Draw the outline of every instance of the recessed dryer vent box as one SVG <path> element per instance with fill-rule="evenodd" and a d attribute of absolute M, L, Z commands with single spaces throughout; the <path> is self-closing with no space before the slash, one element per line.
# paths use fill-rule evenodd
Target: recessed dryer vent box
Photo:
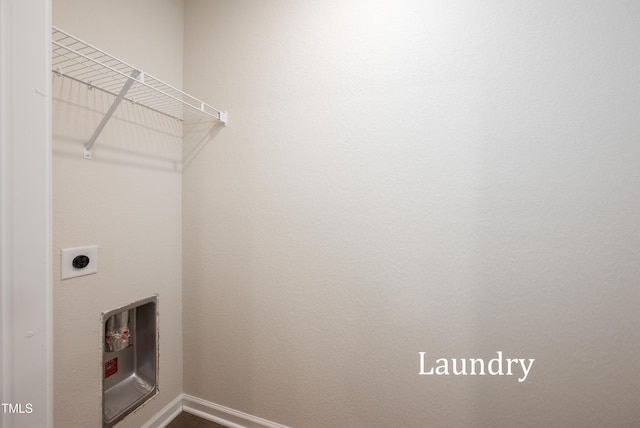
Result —
<path fill-rule="evenodd" d="M 102 366 L 103 400 L 103 428 L 110 428 L 157 394 L 158 362 L 157 295 L 119 308 L 102 314 L 103 340 Z"/>

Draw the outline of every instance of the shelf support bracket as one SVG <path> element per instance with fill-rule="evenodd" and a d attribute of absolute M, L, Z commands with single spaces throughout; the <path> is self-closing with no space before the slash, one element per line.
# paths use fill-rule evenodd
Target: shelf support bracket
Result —
<path fill-rule="evenodd" d="M 98 126 L 89 140 L 84 146 L 84 159 L 92 159 L 92 147 L 96 140 L 119 105 L 126 95 L 138 76 L 141 72 L 138 70 L 133 70 L 133 71 L 120 91 L 118 95 Z"/>
<path fill-rule="evenodd" d="M 226 126 L 228 121 L 228 116 L 226 111 L 222 111 L 224 112 L 219 112 L 219 118 L 220 122 L 222 122 L 224 126 Z"/>

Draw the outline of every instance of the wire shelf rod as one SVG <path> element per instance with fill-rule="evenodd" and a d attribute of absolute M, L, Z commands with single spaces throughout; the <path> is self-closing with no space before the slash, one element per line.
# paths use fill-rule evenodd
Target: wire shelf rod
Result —
<path fill-rule="evenodd" d="M 56 32 L 65 35 L 60 41 L 70 37 L 74 42 L 70 46 L 63 44 L 56 40 L 52 40 L 52 44 L 72 54 L 85 59 L 86 61 L 78 61 L 76 57 L 70 57 L 69 55 L 61 54 L 66 60 L 61 63 L 54 63 L 58 66 L 69 61 L 77 64 L 88 69 L 83 72 L 83 77 L 74 76 L 83 81 L 87 80 L 86 76 L 93 70 L 97 73 L 105 74 L 105 70 L 100 70 L 100 68 L 105 68 L 121 77 L 123 80 L 131 78 L 129 72 L 114 67 L 118 66 L 132 70 L 141 70 L 113 56 L 54 27 L 54 35 Z M 135 79 L 138 85 L 142 85 L 184 106 L 215 118 L 219 120 L 223 119 L 224 113 L 212 106 L 152 76 L 145 73 L 144 81 L 141 78 Z M 101 55 L 96 58 L 89 55 L 97 51 Z M 63 74 L 67 74 L 61 66 L 59 70 L 55 70 Z M 90 52 L 83 53 L 82 50 L 88 50 L 83 47 L 86 46 Z M 191 100 L 191 102 L 186 101 L 178 96 Z M 83 46 L 80 48 L 72 48 L 76 45 Z M 91 66 L 87 65 L 87 61 L 91 63 Z M 208 110 L 215 112 L 211 114 Z M 114 77 L 108 76 L 107 79 Z"/>
<path fill-rule="evenodd" d="M 201 100 L 160 80 L 90 44 L 53 26 L 52 31 L 52 71 L 57 74 L 87 85 L 89 89 L 97 89 L 116 96 L 115 101 L 85 147 L 85 157 L 91 158 L 91 148 L 111 116 L 117 108 L 121 101 L 125 100 L 182 121 L 185 119 L 185 114 L 189 114 L 189 121 L 194 117 L 218 120 L 227 125 L 227 113 L 217 109 Z"/>

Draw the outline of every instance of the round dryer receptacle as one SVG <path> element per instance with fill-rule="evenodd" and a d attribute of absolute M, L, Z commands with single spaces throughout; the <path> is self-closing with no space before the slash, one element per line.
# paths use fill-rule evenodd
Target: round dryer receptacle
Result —
<path fill-rule="evenodd" d="M 79 255 L 74 258 L 72 262 L 73 267 L 79 269 L 85 268 L 89 264 L 90 260 L 86 255 Z"/>

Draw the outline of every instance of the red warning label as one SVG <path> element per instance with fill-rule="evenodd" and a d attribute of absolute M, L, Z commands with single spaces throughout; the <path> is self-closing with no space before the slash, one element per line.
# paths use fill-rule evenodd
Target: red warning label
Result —
<path fill-rule="evenodd" d="M 111 360 L 110 360 L 105 363 L 105 373 L 104 375 L 105 379 L 114 374 L 117 373 L 118 369 L 118 360 L 119 359 L 115 358 Z"/>

